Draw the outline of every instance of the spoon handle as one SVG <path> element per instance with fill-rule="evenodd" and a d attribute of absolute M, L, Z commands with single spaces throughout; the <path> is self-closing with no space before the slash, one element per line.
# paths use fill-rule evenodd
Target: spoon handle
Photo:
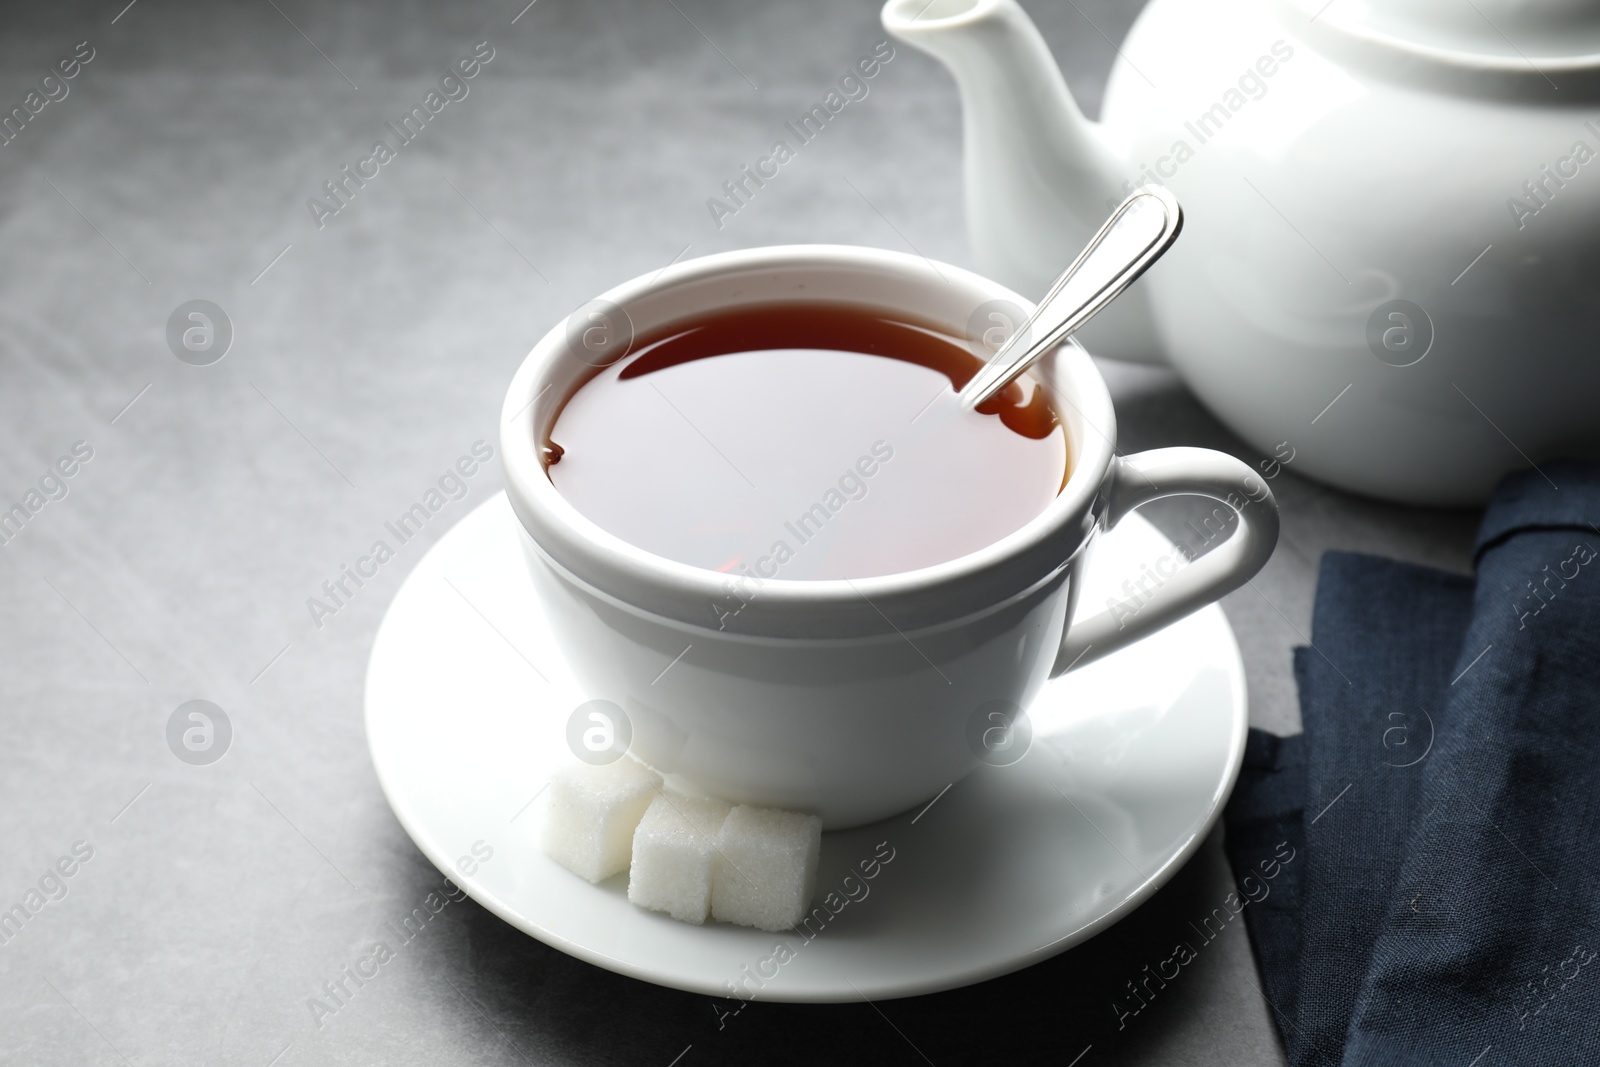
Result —
<path fill-rule="evenodd" d="M 1182 227 L 1182 209 L 1173 195 L 1164 187 L 1151 185 L 1135 191 L 1114 212 L 1081 253 L 1053 285 L 1034 312 L 961 391 L 962 402 L 969 410 L 989 399 L 1092 318 L 1143 273 L 1174 242 Z"/>

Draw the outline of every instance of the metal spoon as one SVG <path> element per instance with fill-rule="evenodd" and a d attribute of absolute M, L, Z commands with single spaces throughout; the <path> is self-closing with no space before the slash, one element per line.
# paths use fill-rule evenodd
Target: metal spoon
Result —
<path fill-rule="evenodd" d="M 1173 195 L 1162 186 L 1146 186 L 1130 195 L 1114 212 L 1077 258 L 1057 280 L 1022 327 L 1015 332 L 959 394 L 968 410 L 988 400 L 1101 311 L 1170 247 L 1182 228 L 1182 209 Z"/>

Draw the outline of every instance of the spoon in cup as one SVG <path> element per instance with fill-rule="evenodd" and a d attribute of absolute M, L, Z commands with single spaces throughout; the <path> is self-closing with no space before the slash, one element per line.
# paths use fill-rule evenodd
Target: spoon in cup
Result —
<path fill-rule="evenodd" d="M 973 409 L 995 395 L 1104 308 L 1170 247 L 1182 228 L 1182 210 L 1173 194 L 1162 186 L 1141 187 L 1119 205 L 1081 253 L 1051 287 L 1034 312 L 959 393 L 964 408 Z"/>

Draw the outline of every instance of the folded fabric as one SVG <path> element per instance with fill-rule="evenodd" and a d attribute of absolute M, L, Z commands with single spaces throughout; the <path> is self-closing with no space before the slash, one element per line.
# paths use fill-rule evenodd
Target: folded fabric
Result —
<path fill-rule="evenodd" d="M 1600 508 L 1600 469 L 1564 462 L 1512 476 L 1498 489 L 1479 531 L 1476 581 L 1370 557 L 1329 552 L 1321 567 L 1310 648 L 1296 650 L 1304 734 L 1284 740 L 1255 734 L 1227 817 L 1228 851 L 1241 886 L 1263 852 L 1281 842 L 1294 851 L 1295 879 L 1246 914 L 1266 988 L 1292 1065 L 1600 1063 L 1600 966 L 1584 970 L 1600 956 L 1600 844 L 1590 827 L 1600 812 Z"/>

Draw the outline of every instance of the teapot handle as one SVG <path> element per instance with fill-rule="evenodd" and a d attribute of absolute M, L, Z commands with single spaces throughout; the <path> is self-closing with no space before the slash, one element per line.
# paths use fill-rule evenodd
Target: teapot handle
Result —
<path fill-rule="evenodd" d="M 1134 577 L 1134 594 L 1123 601 L 1109 600 L 1105 611 L 1069 622 L 1051 677 L 1091 662 L 1183 617 L 1243 585 L 1259 571 L 1271 555 L 1279 535 L 1279 509 L 1270 488 L 1247 464 L 1225 453 L 1193 447 L 1171 447 L 1114 458 L 1107 482 L 1102 528 L 1111 528 L 1140 504 L 1168 496 L 1193 494 L 1211 498 L 1236 513 L 1240 522 L 1227 540 L 1195 559 L 1180 549 Z M 1172 569 L 1163 574 L 1163 561 Z"/>

